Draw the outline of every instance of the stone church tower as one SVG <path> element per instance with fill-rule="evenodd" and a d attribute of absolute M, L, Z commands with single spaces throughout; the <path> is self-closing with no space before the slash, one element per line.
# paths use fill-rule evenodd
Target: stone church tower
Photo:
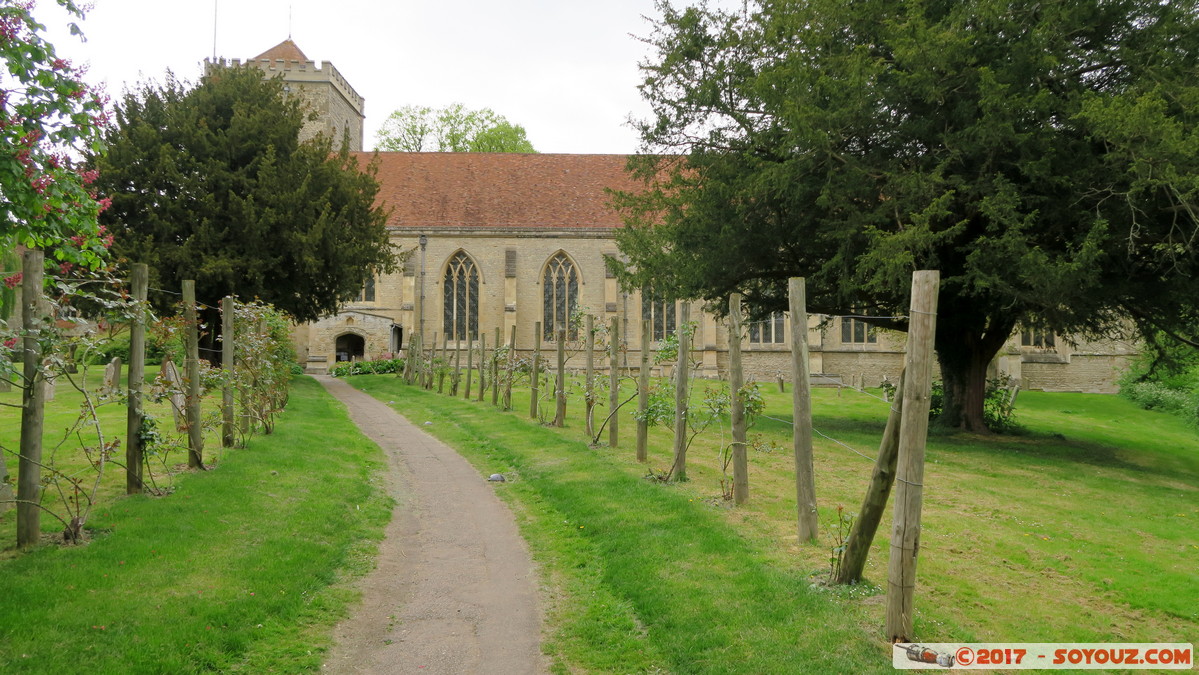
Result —
<path fill-rule="evenodd" d="M 309 111 L 317 113 L 317 119 L 308 121 L 300 133 L 300 141 L 306 141 L 321 132 L 332 138 L 335 150 L 340 148 L 344 135 L 348 133 L 350 151 L 363 150 L 364 124 L 364 100 L 329 61 L 323 61 L 319 66 L 305 55 L 290 38 L 244 63 L 236 58 L 226 63 L 222 58 L 221 65 L 257 67 L 268 76 L 278 77 L 283 80 L 285 96 L 299 96 Z"/>

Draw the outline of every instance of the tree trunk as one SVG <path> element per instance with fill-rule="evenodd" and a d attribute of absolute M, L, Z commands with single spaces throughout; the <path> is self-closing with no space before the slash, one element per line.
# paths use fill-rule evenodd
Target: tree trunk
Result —
<path fill-rule="evenodd" d="M 937 357 L 944 389 L 942 411 L 937 419 L 937 425 L 977 433 L 989 433 L 983 414 L 988 366 L 1015 329 L 1015 319 L 1003 318 L 983 327 L 953 325 L 950 312 L 942 311 L 942 316 L 949 320 L 944 328 L 938 324 L 937 345 Z"/>

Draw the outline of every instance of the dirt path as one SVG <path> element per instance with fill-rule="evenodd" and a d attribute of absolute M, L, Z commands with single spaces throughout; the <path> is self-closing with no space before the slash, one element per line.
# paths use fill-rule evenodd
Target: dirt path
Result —
<path fill-rule="evenodd" d="M 324 388 L 347 405 L 352 421 L 385 451 L 390 461 L 388 489 L 398 502 L 381 547 L 376 569 L 362 582 L 363 604 L 335 629 L 335 645 L 326 660 L 324 671 L 332 673 L 491 673 L 502 674 L 543 673 L 548 670 L 539 649 L 541 625 L 537 599 L 537 579 L 527 549 L 506 506 L 495 496 L 492 484 L 457 453 L 416 426 L 384 404 L 334 378 L 318 377 Z"/>

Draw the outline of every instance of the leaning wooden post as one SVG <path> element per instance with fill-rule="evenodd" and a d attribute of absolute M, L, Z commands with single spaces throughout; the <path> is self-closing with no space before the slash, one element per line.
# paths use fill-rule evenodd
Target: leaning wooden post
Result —
<path fill-rule="evenodd" d="M 638 378 L 638 411 L 636 453 L 636 459 L 640 462 L 647 461 L 648 429 L 649 425 L 646 415 L 648 408 L 650 359 L 649 355 L 651 338 L 651 324 L 649 320 L 642 320 L 641 324 L 640 357 L 640 368 Z"/>
<path fill-rule="evenodd" d="M 233 446 L 235 442 L 234 403 L 234 383 L 233 379 L 235 362 L 235 350 L 234 327 L 235 311 L 234 307 L 235 299 L 231 296 L 226 296 L 222 301 L 222 368 L 224 372 L 224 383 L 222 389 L 222 447 L 228 448 Z"/>
<path fill-rule="evenodd" d="M 619 321 L 619 317 L 611 317 L 609 340 L 610 363 L 609 384 L 609 447 L 614 448 L 618 447 L 619 443 L 618 425 L 619 391 Z"/>
<path fill-rule="evenodd" d="M 508 350 L 507 377 L 504 390 L 503 399 L 503 410 L 511 410 L 512 406 L 511 402 L 512 388 L 515 373 L 516 345 L 516 327 L 514 324 L 511 328 Z"/>
<path fill-rule="evenodd" d="M 566 328 L 558 328 L 557 333 L 557 375 L 555 388 L 556 410 L 552 426 L 559 427 L 564 426 L 566 411 L 566 391 L 565 356 Z"/>
<path fill-rule="evenodd" d="M 534 347 L 531 371 L 530 419 L 537 419 L 538 410 L 541 344 L 542 340 L 541 330 L 542 322 L 535 322 L 534 333 Z"/>
<path fill-rule="evenodd" d="M 483 394 L 487 392 L 487 333 L 478 333 L 478 402 L 483 403 Z"/>
<path fill-rule="evenodd" d="M 939 280 L 939 270 L 921 270 L 913 273 L 909 325 L 905 365 L 906 379 L 902 408 L 895 506 L 888 575 L 886 633 L 891 642 L 910 642 L 913 636 L 913 609 L 916 564 L 920 539 L 925 444 L 927 439 Z"/>
<path fill-rule="evenodd" d="M 734 292 L 729 299 L 729 363 L 731 403 L 730 419 L 732 431 L 732 441 L 731 448 L 733 472 L 733 494 L 734 504 L 741 505 L 749 499 L 749 486 L 746 442 L 747 438 L 744 405 L 740 395 L 743 384 L 743 375 L 741 353 L 742 328 L 741 317 L 742 295 Z"/>
<path fill-rule="evenodd" d="M 41 333 L 47 322 L 47 309 L 43 294 L 44 266 L 44 253 L 40 250 L 26 250 L 23 257 L 23 272 L 21 293 L 23 340 L 23 384 L 20 447 L 17 492 L 17 547 L 30 548 L 39 544 L 41 531 L 40 522 L 42 443 L 46 391 L 43 385 Z"/>
<path fill-rule="evenodd" d="M 798 538 L 800 542 L 817 540 L 818 535 L 818 517 L 815 488 L 812 433 L 807 316 L 806 305 L 806 283 L 803 277 L 791 277 L 789 281 L 790 320 L 792 339 L 793 405 L 793 444 L 795 463 Z"/>
<path fill-rule="evenodd" d="M 595 402 L 594 389 L 595 370 L 594 365 L 594 317 L 589 313 L 585 318 L 585 344 L 584 348 L 585 354 L 585 421 L 586 435 L 589 439 L 594 437 L 594 426 L 593 419 Z"/>
<path fill-rule="evenodd" d="M 467 356 L 467 363 L 465 373 L 465 383 L 464 400 L 471 400 L 471 393 L 473 370 L 473 354 L 474 346 L 473 341 L 468 341 L 466 352 Z"/>
<path fill-rule="evenodd" d="M 185 407 L 188 430 L 188 468 L 203 469 L 203 431 L 201 419 L 201 390 L 199 356 L 199 329 L 196 307 L 195 280 L 183 280 L 182 291 L 184 305 L 186 356 L 185 372 L 187 391 Z"/>
<path fill-rule="evenodd" d="M 673 458 L 671 475 L 674 481 L 686 481 L 687 426 L 689 394 L 689 361 L 688 356 L 689 348 L 689 303 L 683 302 L 680 307 L 678 335 L 678 351 L 676 359 L 675 377 L 676 383 Z"/>
<path fill-rule="evenodd" d="M 887 502 L 894 483 L 898 454 L 905 375 L 901 373 L 895 397 L 891 402 L 890 410 L 869 485 L 857 516 L 853 521 L 837 571 L 834 583 L 845 584 L 856 583 L 861 580 L 870 547 L 885 511 Z"/>
<path fill-rule="evenodd" d="M 498 407 L 499 401 L 499 365 L 498 361 L 500 348 L 502 339 L 502 327 L 496 326 L 494 336 L 494 346 L 490 365 L 491 377 L 491 404 Z"/>
<path fill-rule="evenodd" d="M 148 266 L 143 263 L 135 263 L 132 269 L 131 288 L 134 305 L 134 314 L 131 322 L 126 437 L 126 494 L 142 493 L 144 480 L 142 430 L 144 415 L 142 396 L 145 378 L 145 355 L 146 301 L 148 293 Z"/>

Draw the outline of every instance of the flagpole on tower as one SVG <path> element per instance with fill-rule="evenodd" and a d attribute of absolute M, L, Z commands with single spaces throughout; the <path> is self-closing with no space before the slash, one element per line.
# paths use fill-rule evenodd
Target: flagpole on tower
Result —
<path fill-rule="evenodd" d="M 219 0 L 214 0 L 214 14 L 213 37 L 213 51 L 212 58 L 214 64 L 216 62 L 217 54 L 217 20 Z"/>

